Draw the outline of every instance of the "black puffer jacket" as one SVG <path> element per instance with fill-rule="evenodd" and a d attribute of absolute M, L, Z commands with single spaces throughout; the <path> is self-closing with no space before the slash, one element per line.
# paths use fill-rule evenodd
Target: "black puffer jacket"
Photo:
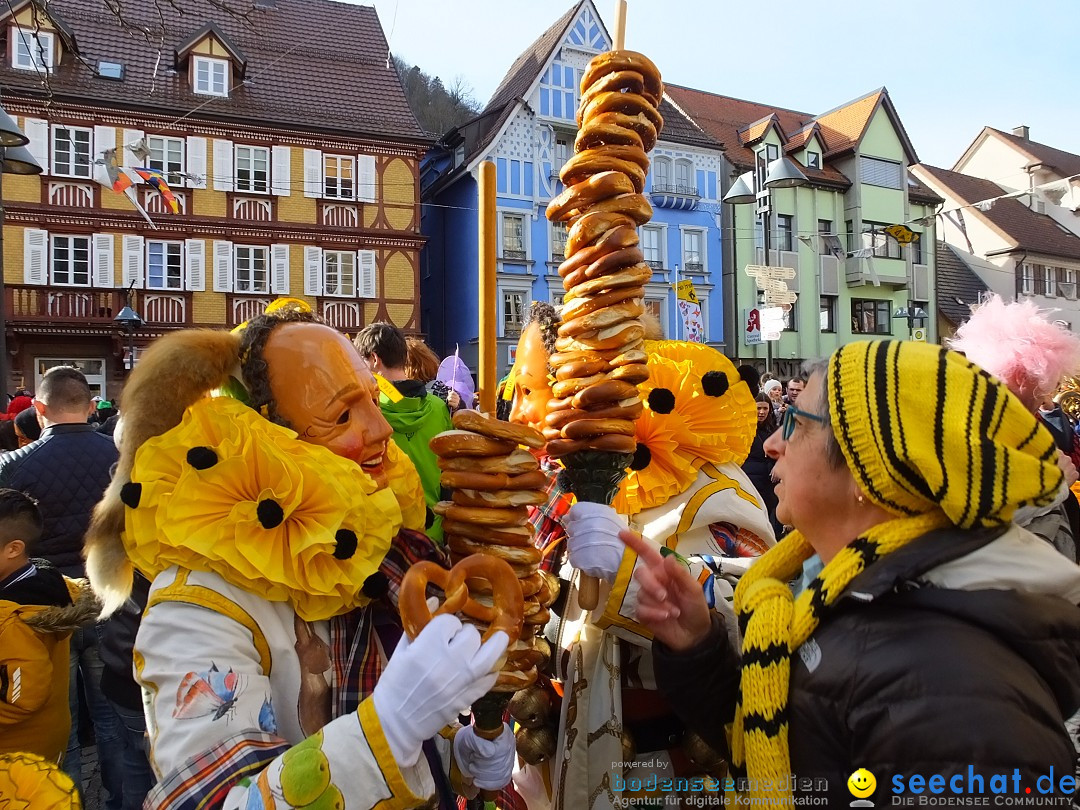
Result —
<path fill-rule="evenodd" d="M 1074 773 L 1075 752 L 1063 724 L 1080 706 L 1080 608 L 1062 597 L 990 586 L 970 591 L 933 586 L 924 574 L 951 560 L 960 565 L 992 541 L 1008 542 L 1001 529 L 973 532 L 950 530 L 931 533 L 878 561 L 850 583 L 813 635 L 792 657 L 788 709 L 791 768 L 796 777 L 828 780 L 829 806 L 846 806 L 853 798 L 845 786 L 849 774 L 862 767 L 874 774 L 878 786 L 871 800 L 879 807 L 891 806 L 894 795 L 912 795 L 910 777 L 921 775 L 924 796 L 929 777 L 943 774 L 946 786 L 939 798 L 951 798 L 948 780 L 958 773 L 966 790 L 970 768 L 982 775 L 987 796 L 993 774 L 1006 774 L 1012 792 L 1014 769 L 1020 771 L 1020 796 L 1028 786 L 1039 797 L 1036 780 L 1053 770 L 1057 797 L 1060 777 Z M 657 682 L 681 718 L 716 749 L 726 750 L 722 727 L 733 718 L 739 676 L 738 661 L 717 618 L 711 639 L 693 651 L 678 655 L 656 641 L 654 648 Z M 1075 596 L 1077 574 L 1065 572 L 1042 578 L 1045 582 L 1073 578 L 1068 593 Z M 1047 548 L 1038 565 L 1065 564 Z"/>
<path fill-rule="evenodd" d="M 110 468 L 118 460 L 118 453 L 110 437 L 100 434 L 89 424 L 61 424 L 47 427 L 38 440 L 17 451 L 4 455 L 0 462 L 0 487 L 23 491 L 38 500 L 45 524 L 42 538 L 34 551 L 35 555 L 45 558 L 68 576 L 81 577 L 86 575 L 81 552 L 92 509 L 101 498 L 110 481 Z"/>

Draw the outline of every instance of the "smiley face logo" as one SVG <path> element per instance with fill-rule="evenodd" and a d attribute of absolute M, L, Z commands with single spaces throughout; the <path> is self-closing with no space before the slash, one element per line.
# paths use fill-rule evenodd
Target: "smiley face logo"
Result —
<path fill-rule="evenodd" d="M 873 794 L 876 788 L 876 779 L 872 773 L 864 768 L 860 768 L 851 774 L 847 782 L 850 793 L 857 798 L 865 798 Z"/>

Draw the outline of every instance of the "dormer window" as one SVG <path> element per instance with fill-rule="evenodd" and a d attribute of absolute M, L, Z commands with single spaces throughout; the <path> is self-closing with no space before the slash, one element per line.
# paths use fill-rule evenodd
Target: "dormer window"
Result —
<path fill-rule="evenodd" d="M 11 50 L 13 67 L 24 70 L 51 72 L 54 66 L 55 38 L 53 33 L 41 31 L 36 32 L 23 28 L 14 27 L 10 28 L 13 45 Z"/>
<path fill-rule="evenodd" d="M 200 56 L 193 56 L 194 92 L 198 94 L 226 97 L 229 93 L 229 82 L 230 64 L 228 60 L 211 58 Z"/>

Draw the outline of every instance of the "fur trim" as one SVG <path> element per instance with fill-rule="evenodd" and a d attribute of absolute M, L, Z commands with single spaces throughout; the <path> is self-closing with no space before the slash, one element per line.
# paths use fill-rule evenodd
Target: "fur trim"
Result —
<path fill-rule="evenodd" d="M 185 330 L 166 335 L 153 343 L 134 370 L 122 393 L 122 427 L 117 468 L 103 498 L 95 508 L 84 546 L 88 575 L 94 590 L 103 600 L 102 618 L 107 617 L 124 604 L 131 591 L 133 570 L 122 543 L 126 515 L 120 497 L 121 488 L 129 482 L 136 452 L 143 443 L 177 426 L 189 406 L 226 382 L 232 369 L 238 365 L 240 337 L 229 332 L 210 330 Z"/>
<path fill-rule="evenodd" d="M 72 596 L 73 604 L 65 606 L 49 606 L 24 619 L 25 624 L 40 633 L 61 633 L 72 632 L 78 628 L 94 624 L 98 619 L 102 606 L 101 602 L 94 593 L 88 581 L 84 579 L 73 580 L 67 579 L 68 589 Z"/>

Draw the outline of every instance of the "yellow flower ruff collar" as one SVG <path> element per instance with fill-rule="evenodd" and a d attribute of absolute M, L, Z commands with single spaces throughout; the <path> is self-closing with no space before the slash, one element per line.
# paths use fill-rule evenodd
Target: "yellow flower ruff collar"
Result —
<path fill-rule="evenodd" d="M 288 601 L 302 618 L 311 622 L 344 613 L 369 601 L 360 591 L 366 579 L 376 571 L 400 527 L 423 528 L 423 496 L 418 474 L 392 441 L 388 444 L 387 463 L 390 485 L 382 490 L 358 465 L 319 446 L 299 441 L 294 432 L 268 421 L 243 404 L 225 397 L 203 399 L 188 409 L 180 425 L 142 445 L 136 454 L 131 480 L 121 491 L 126 508 L 125 548 L 134 565 L 150 578 L 171 566 L 216 573 L 231 584 L 275 601 Z"/>

